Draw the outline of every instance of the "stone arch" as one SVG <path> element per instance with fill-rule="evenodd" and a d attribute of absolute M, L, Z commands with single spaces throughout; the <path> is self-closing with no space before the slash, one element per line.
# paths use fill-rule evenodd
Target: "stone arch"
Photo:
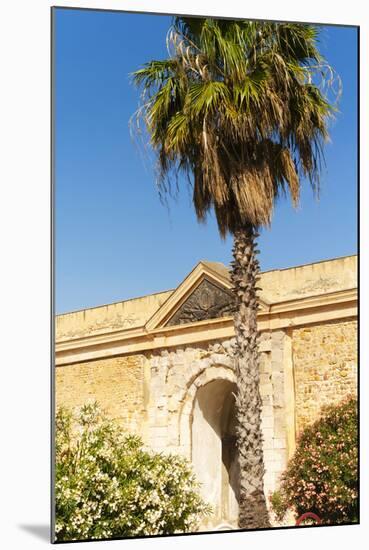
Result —
<path fill-rule="evenodd" d="M 186 365 L 186 376 L 183 375 L 183 364 L 175 365 L 169 365 L 165 379 L 166 384 L 171 384 L 170 376 L 171 377 L 176 380 L 181 374 L 183 378 L 183 383 L 172 396 L 180 403 L 184 402 L 191 387 L 202 374 L 210 368 L 216 367 L 217 368 L 224 368 L 234 370 L 234 365 L 233 358 L 228 355 L 217 353 L 219 354 L 209 354 L 204 358 L 193 361 L 188 365 Z"/>
<path fill-rule="evenodd" d="M 213 505 L 214 515 L 201 527 L 206 528 L 214 527 L 222 522 L 233 523 L 237 527 L 238 505 L 238 476 L 237 472 L 238 462 L 236 456 L 234 430 L 234 395 L 236 391 L 236 379 L 234 371 L 231 367 L 222 365 L 212 365 L 203 370 L 188 385 L 179 413 L 178 423 L 180 451 L 191 461 L 198 479 L 201 484 L 201 490 L 205 499 Z"/>
<path fill-rule="evenodd" d="M 226 380 L 235 383 L 236 379 L 234 371 L 232 367 L 218 364 L 201 368 L 199 374 L 191 379 L 182 396 L 181 400 L 181 406 L 179 410 L 178 421 L 179 444 L 181 451 L 187 458 L 191 460 L 191 420 L 195 397 L 198 389 L 203 386 L 212 381 L 219 380 Z"/>

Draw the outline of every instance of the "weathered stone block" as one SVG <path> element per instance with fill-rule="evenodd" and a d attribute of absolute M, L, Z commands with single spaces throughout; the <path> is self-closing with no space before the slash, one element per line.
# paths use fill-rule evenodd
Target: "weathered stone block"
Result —
<path fill-rule="evenodd" d="M 269 417 L 273 418 L 273 407 L 270 405 L 263 405 L 262 408 L 262 418 L 264 419 Z"/>
<path fill-rule="evenodd" d="M 273 440 L 274 435 L 273 431 L 273 427 L 265 427 L 263 421 L 262 424 L 262 429 L 263 437 L 264 441 L 269 440 Z M 270 447 L 273 448 L 273 445 Z"/>
<path fill-rule="evenodd" d="M 285 438 L 279 438 L 275 437 L 273 441 L 273 445 L 274 449 L 286 449 L 286 442 Z"/>
<path fill-rule="evenodd" d="M 260 394 L 261 396 L 272 395 L 273 393 L 273 387 L 272 383 L 268 382 L 270 383 L 265 383 L 260 385 Z"/>
<path fill-rule="evenodd" d="M 261 425 L 263 430 L 269 428 L 274 428 L 274 418 L 271 416 L 266 416 L 262 415 L 262 420 Z"/>
<path fill-rule="evenodd" d="M 305 426 L 318 418 L 324 405 L 331 403 L 336 403 L 343 399 L 345 395 L 357 393 L 357 323 L 353 320 L 346 321 L 333 321 L 318 325 L 293 330 L 292 337 L 292 344 L 296 391 L 295 402 L 297 425 L 298 433 Z M 346 368 L 348 363 L 352 368 Z"/>

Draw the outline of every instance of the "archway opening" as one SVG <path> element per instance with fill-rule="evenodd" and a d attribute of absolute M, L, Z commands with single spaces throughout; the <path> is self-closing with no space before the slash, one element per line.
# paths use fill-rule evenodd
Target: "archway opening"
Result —
<path fill-rule="evenodd" d="M 235 423 L 235 397 L 236 385 L 228 380 L 218 379 L 210 382 L 198 389 L 195 396 L 192 413 L 191 438 L 191 456 L 194 469 L 201 486 L 201 492 L 205 500 L 212 505 L 214 513 L 207 523 L 207 527 L 212 526 L 214 527 L 220 523 L 225 522 L 237 525 L 238 509 L 238 464 L 236 452 Z"/>

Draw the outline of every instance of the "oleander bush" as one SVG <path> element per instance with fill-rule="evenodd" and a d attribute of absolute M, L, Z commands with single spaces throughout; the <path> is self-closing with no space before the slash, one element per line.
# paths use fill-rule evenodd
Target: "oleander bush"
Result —
<path fill-rule="evenodd" d="M 193 531 L 203 515 L 209 514 L 211 509 L 198 494 L 198 485 L 188 462 L 180 456 L 155 453 L 144 450 L 140 437 L 124 435 L 119 427 L 100 412 L 99 406 L 95 403 L 83 406 L 76 415 L 66 408 L 59 408 L 56 417 L 56 483 L 55 488 L 56 510 L 56 541 L 64 541 L 164 534 Z"/>
<path fill-rule="evenodd" d="M 313 424 L 304 429 L 298 440 L 295 453 L 282 477 L 280 489 L 271 496 L 271 505 L 277 519 L 281 521 L 288 509 L 292 509 L 297 517 L 306 512 L 313 512 L 319 516 L 324 524 L 331 524 L 350 523 L 358 521 L 358 431 L 357 402 L 355 398 L 350 397 L 338 405 L 332 405 L 323 409 L 321 418 Z"/>

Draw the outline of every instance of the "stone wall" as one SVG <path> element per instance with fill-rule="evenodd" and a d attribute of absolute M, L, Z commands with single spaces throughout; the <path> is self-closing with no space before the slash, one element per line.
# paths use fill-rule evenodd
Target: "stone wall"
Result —
<path fill-rule="evenodd" d="M 295 382 L 295 389 L 296 427 L 298 433 L 306 425 L 314 421 L 319 417 L 322 406 L 340 401 L 347 395 L 351 393 L 356 394 L 357 390 L 357 320 L 346 320 L 339 322 L 332 322 L 300 328 L 292 331 L 292 347 Z"/>
<path fill-rule="evenodd" d="M 182 454 L 192 461 L 197 477 L 201 480 L 215 463 L 220 451 L 201 444 L 206 438 L 206 430 L 215 428 L 207 425 L 205 410 L 197 412 L 198 420 L 194 424 L 194 412 L 199 395 L 210 382 L 219 389 L 234 387 L 236 380 L 232 350 L 234 339 L 227 339 L 190 346 L 186 346 L 63 366 L 56 368 L 56 403 L 74 407 L 95 399 L 110 416 L 118 420 L 126 431 L 141 435 L 145 444 L 155 451 Z M 264 486 L 267 499 L 278 486 L 280 477 L 295 447 L 295 435 L 306 425 L 317 418 L 323 405 L 341 400 L 347 393 L 356 392 L 356 321 L 352 319 L 312 325 L 294 329 L 267 331 L 260 335 L 260 390 L 262 402 L 262 423 L 265 469 Z M 204 528 L 212 528 L 226 519 L 236 526 L 237 514 L 224 519 L 219 498 L 212 503 L 216 513 Z M 221 439 L 213 438 L 213 445 L 221 445 Z M 211 392 L 207 392 L 211 409 Z M 218 395 L 217 399 L 221 404 L 223 397 Z M 224 394 L 224 402 L 230 397 Z"/>
<path fill-rule="evenodd" d="M 67 313 L 57 316 L 55 326 L 58 341 L 62 341 L 66 339 L 71 339 L 99 334 L 110 333 L 115 330 L 130 329 L 143 325 L 147 320 L 166 300 L 174 291 L 169 291 L 154 294 L 124 301 Z"/>
<path fill-rule="evenodd" d="M 232 342 L 226 341 L 225 342 L 212 344 L 166 350 L 150 355 L 148 359 L 151 367 L 150 386 L 150 399 L 149 412 L 150 434 L 149 444 L 159 450 L 163 450 L 167 448 L 180 450 L 186 457 L 191 458 L 191 445 L 187 436 L 181 428 L 188 420 L 197 388 L 209 382 L 218 378 L 234 380 L 234 366 L 230 351 Z"/>
<path fill-rule="evenodd" d="M 234 333 L 232 319 L 208 318 L 205 323 L 184 323 L 173 326 L 168 320 L 179 311 L 183 312 L 183 304 L 191 304 L 205 277 L 213 276 L 215 283 L 228 292 L 228 269 L 215 263 L 200 263 L 176 290 L 58 316 L 56 324 L 57 340 L 56 403 L 74 407 L 96 399 L 109 416 L 116 419 L 127 432 L 140 434 L 146 446 L 156 451 L 179 453 L 191 460 L 196 473 L 209 493 L 215 512 L 209 528 L 227 520 L 236 524 L 234 466 L 234 435 L 229 419 L 235 416 L 232 402 L 236 379 L 232 350 Z M 295 439 L 301 429 L 320 415 L 322 406 L 340 401 L 349 393 L 356 393 L 357 381 L 356 272 L 356 256 L 263 273 L 260 315 L 260 384 L 265 471 L 264 485 L 266 496 L 278 487 L 280 477 L 295 449 Z"/>
<path fill-rule="evenodd" d="M 261 357 L 260 390 L 262 402 L 262 427 L 264 442 L 264 463 L 265 467 L 264 486 L 266 496 L 273 492 L 277 485 L 280 475 L 284 470 L 287 464 L 288 454 L 286 433 L 287 431 L 288 419 L 286 415 L 285 376 L 284 370 L 285 354 L 285 334 L 282 330 L 269 333 L 264 333 L 261 337 L 260 348 L 265 350 Z"/>
<path fill-rule="evenodd" d="M 123 428 L 131 433 L 142 433 L 146 420 L 147 389 L 145 379 L 145 358 L 141 355 L 133 355 L 64 366 L 56 368 L 56 406 L 63 405 L 69 407 L 78 407 L 88 402 L 97 401 L 109 416 L 117 420 Z"/>
<path fill-rule="evenodd" d="M 187 347 L 161 351 L 148 357 L 151 371 L 150 378 L 150 400 L 148 410 L 148 445 L 158 451 L 179 452 L 192 461 L 193 456 L 192 425 L 193 408 L 198 389 L 215 380 L 235 382 L 234 362 L 232 356 L 232 339 L 196 347 Z M 280 476 L 286 466 L 288 457 L 288 424 L 293 425 L 294 419 L 289 418 L 288 402 L 289 398 L 286 393 L 285 363 L 290 359 L 286 354 L 286 334 L 282 331 L 262 334 L 260 339 L 261 359 L 260 387 L 262 402 L 262 427 L 264 439 L 264 452 L 266 472 L 265 477 L 265 491 L 268 496 L 276 487 Z M 208 459 L 204 448 L 204 468 L 209 468 Z"/>

